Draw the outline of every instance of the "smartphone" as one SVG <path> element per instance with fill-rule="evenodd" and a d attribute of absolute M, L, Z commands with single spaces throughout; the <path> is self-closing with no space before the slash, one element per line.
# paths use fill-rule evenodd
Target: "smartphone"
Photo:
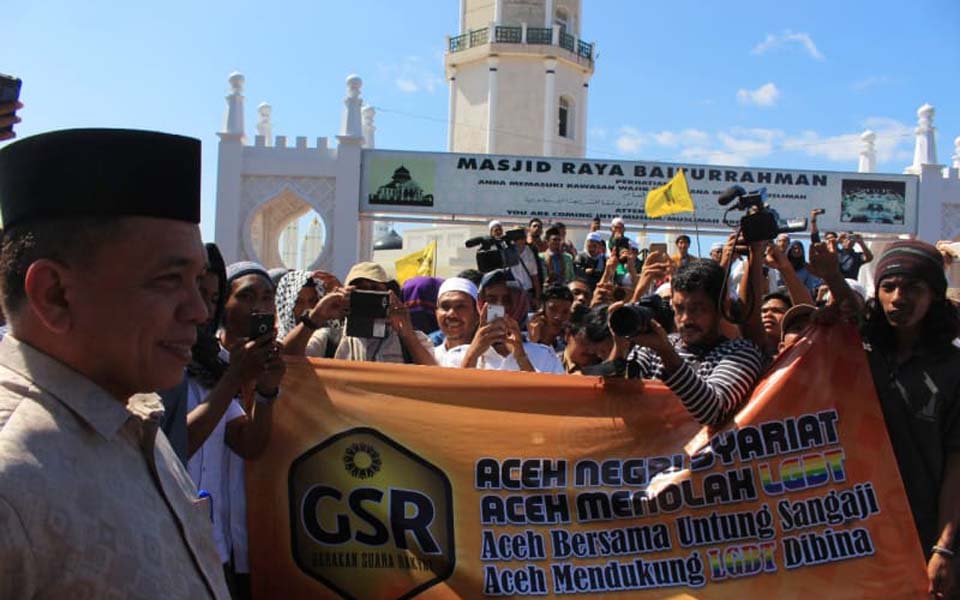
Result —
<path fill-rule="evenodd" d="M 496 319 L 504 317 L 505 313 L 504 306 L 495 304 L 487 304 L 487 323 L 491 322 Z"/>
<path fill-rule="evenodd" d="M 667 243 L 651 243 L 649 246 L 649 253 L 658 252 L 665 254 L 667 253 Z"/>
<path fill-rule="evenodd" d="M 258 338 L 273 330 L 275 321 L 275 315 L 272 313 L 252 313 L 251 317 L 249 334 L 248 338 L 253 339 Z"/>
<path fill-rule="evenodd" d="M 8 75 L 0 74 L 0 103 L 16 102 L 19 98 L 22 83 L 21 79 Z M 0 129 L 0 133 L 12 132 L 13 126 L 12 124 L 8 126 Z M 15 112 L 11 114 L 15 115 Z"/>
<path fill-rule="evenodd" d="M 350 293 L 349 306 L 349 314 L 346 321 L 346 332 L 348 336 L 364 338 L 385 338 L 388 332 L 387 327 L 387 320 L 390 300 L 389 292 L 354 290 Z"/>
<path fill-rule="evenodd" d="M 812 211 L 814 215 L 821 215 L 825 214 L 825 209 L 821 208 L 816 208 Z"/>

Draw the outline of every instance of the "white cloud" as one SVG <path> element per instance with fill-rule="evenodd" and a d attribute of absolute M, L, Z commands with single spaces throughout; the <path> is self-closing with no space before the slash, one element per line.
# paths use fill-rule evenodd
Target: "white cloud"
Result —
<path fill-rule="evenodd" d="M 398 64 L 380 64 L 379 69 L 386 76 L 393 80 L 394 85 L 402 93 L 415 93 L 422 92 L 433 93 L 444 85 L 444 80 L 442 76 L 442 68 L 436 65 L 443 64 L 435 61 L 428 63 L 418 56 L 407 56 Z"/>
<path fill-rule="evenodd" d="M 809 156 L 825 158 L 832 161 L 845 162 L 857 161 L 863 145 L 860 139 L 861 132 L 827 136 L 823 136 L 813 131 L 803 131 L 799 135 L 784 139 L 783 150 L 801 152 Z M 913 156 L 904 148 L 908 148 L 914 135 L 913 128 L 894 119 L 883 117 L 871 117 L 863 121 L 864 128 L 876 132 L 875 146 L 879 164 L 905 155 Z"/>
<path fill-rule="evenodd" d="M 804 32 L 799 32 L 795 33 L 789 30 L 785 30 L 782 34 L 778 35 L 772 34 L 767 34 L 766 38 L 752 49 L 750 53 L 761 55 L 772 49 L 789 44 L 799 44 L 813 59 L 821 61 L 825 59 L 824 55 L 819 51 L 809 34 Z"/>
<path fill-rule="evenodd" d="M 754 90 L 740 88 L 737 92 L 738 101 L 742 104 L 753 105 L 760 107 L 773 107 L 781 94 L 781 93 L 774 83 L 769 82 Z"/>
<path fill-rule="evenodd" d="M 884 75 L 879 76 L 870 76 L 853 82 L 849 85 L 852 90 L 862 92 L 871 88 L 887 84 L 891 82 L 890 78 Z"/>
<path fill-rule="evenodd" d="M 846 170 L 854 170 L 863 145 L 859 137 L 865 128 L 875 132 L 878 163 L 894 161 L 909 162 L 913 133 L 912 128 L 894 119 L 882 117 L 870 117 L 859 124 L 863 127 L 855 133 L 826 135 L 810 130 L 789 133 L 779 129 L 763 128 L 733 127 L 713 132 L 690 129 L 674 131 L 665 130 L 646 132 L 630 126 L 621 127 L 616 142 L 618 150 L 625 155 L 650 159 L 687 162 L 717 165 L 744 166 L 773 160 L 789 165 L 791 155 L 795 158 L 799 155 L 840 163 L 839 167 Z"/>
<path fill-rule="evenodd" d="M 409 79 L 401 78 L 396 78 L 395 83 L 396 87 L 401 91 L 407 93 L 414 93 L 420 90 L 420 87 L 413 81 Z"/>

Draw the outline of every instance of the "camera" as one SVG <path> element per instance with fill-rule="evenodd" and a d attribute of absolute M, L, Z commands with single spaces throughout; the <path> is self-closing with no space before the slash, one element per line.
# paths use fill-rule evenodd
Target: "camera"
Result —
<path fill-rule="evenodd" d="M 720 205 L 725 206 L 737 199 L 737 204 L 728 208 L 723 217 L 723 222 L 730 227 L 737 227 L 737 225 L 728 221 L 728 214 L 734 210 L 746 211 L 745 215 L 740 219 L 739 227 L 746 243 L 772 240 L 781 233 L 791 233 L 804 231 L 807 227 L 807 219 L 803 218 L 786 221 L 782 220 L 777 212 L 766 204 L 767 194 L 766 186 L 748 193 L 742 186 L 735 185 L 727 189 L 718 199 Z"/>
<path fill-rule="evenodd" d="M 371 338 L 369 337 L 380 338 L 386 337 L 386 321 L 388 316 L 389 302 L 389 292 L 354 290 L 350 294 L 349 305 L 349 314 L 346 321 L 346 332 L 348 336 Z"/>
<path fill-rule="evenodd" d="M 630 246 L 630 240 L 625 237 L 619 237 L 612 240 L 612 250 L 618 258 L 620 263 L 625 264 L 629 261 L 629 256 L 620 256 L 620 252 L 625 249 L 629 250 Z"/>
<path fill-rule="evenodd" d="M 255 313 L 250 314 L 250 328 L 248 337 L 251 339 L 256 339 L 273 330 L 275 323 L 275 317 L 273 313 Z"/>
<path fill-rule="evenodd" d="M 663 326 L 668 332 L 672 327 L 674 316 L 674 312 L 667 301 L 657 295 L 648 295 L 643 297 L 636 303 L 626 304 L 611 314 L 608 319 L 608 324 L 615 335 L 626 338 L 651 332 L 651 321 L 655 320 Z"/>
<path fill-rule="evenodd" d="M 481 273 L 485 273 L 502 268 L 509 268 L 519 264 L 519 257 L 512 245 L 514 241 L 526 238 L 526 232 L 522 227 L 505 231 L 503 239 L 498 239 L 491 236 L 481 236 L 468 239 L 465 243 L 466 248 L 473 248 L 479 246 L 476 256 L 477 268 Z"/>

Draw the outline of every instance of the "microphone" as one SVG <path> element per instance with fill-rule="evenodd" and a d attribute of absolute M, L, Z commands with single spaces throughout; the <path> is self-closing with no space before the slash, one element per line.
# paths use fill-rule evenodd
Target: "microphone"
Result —
<path fill-rule="evenodd" d="M 742 186 L 736 185 L 729 188 L 719 196 L 718 201 L 721 206 L 725 206 L 734 200 L 746 194 L 746 190 Z"/>

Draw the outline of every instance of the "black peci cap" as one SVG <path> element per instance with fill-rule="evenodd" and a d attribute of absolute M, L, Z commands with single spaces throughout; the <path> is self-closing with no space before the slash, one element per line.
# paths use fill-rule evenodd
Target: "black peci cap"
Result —
<path fill-rule="evenodd" d="M 157 132 L 119 129 L 73 129 L 46 133 L 29 137 L 0 149 L 0 215 L 5 227 L 36 221 L 97 216 L 144 216 L 200 223 L 201 142 L 197 139 Z"/>

